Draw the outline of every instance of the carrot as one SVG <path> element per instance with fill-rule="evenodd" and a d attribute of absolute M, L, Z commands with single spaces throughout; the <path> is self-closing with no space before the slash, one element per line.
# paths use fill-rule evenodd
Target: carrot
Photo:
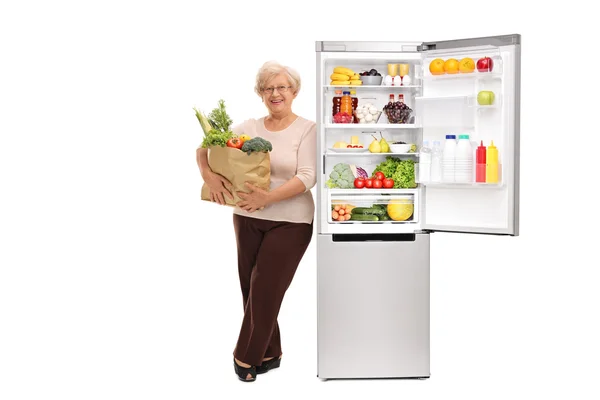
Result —
<path fill-rule="evenodd" d="M 343 208 L 338 211 L 338 212 L 340 215 L 344 215 L 346 213 L 345 208 L 344 210 Z"/>
<path fill-rule="evenodd" d="M 332 214 L 332 219 L 337 220 L 338 220 L 339 214 L 335 211 L 333 211 Z"/>

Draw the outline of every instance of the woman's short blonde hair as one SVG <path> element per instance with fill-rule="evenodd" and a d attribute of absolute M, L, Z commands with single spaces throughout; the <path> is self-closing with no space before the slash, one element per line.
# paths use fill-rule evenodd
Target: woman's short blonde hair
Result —
<path fill-rule="evenodd" d="M 290 67 L 282 65 L 275 61 L 268 61 L 260 68 L 256 76 L 255 92 L 262 98 L 262 90 L 267 82 L 274 77 L 282 73 L 286 75 L 293 90 L 296 95 L 299 93 L 301 85 L 301 78 L 297 71 Z"/>

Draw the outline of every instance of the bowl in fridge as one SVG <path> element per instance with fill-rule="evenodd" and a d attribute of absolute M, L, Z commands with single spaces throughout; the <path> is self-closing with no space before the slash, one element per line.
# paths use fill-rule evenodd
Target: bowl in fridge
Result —
<path fill-rule="evenodd" d="M 363 83 L 363 85 L 376 86 L 380 86 L 383 78 L 382 76 L 374 76 L 364 75 L 366 76 L 361 76 L 360 78 Z"/>
<path fill-rule="evenodd" d="M 410 144 L 389 144 L 390 148 L 390 151 L 393 153 L 409 153 L 412 145 Z"/>

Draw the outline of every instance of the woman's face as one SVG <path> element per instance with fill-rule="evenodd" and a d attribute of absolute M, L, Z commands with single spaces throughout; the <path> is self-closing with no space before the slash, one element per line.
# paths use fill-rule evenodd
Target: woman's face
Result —
<path fill-rule="evenodd" d="M 282 73 L 275 76 L 265 83 L 262 92 L 262 98 L 264 102 L 272 115 L 285 114 L 291 112 L 292 103 L 296 96 L 295 91 L 285 74 Z"/>

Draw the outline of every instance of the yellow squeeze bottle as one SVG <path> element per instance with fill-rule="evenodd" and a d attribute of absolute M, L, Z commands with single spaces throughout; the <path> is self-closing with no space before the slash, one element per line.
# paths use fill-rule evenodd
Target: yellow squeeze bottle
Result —
<path fill-rule="evenodd" d="M 486 164 L 487 162 L 486 171 L 486 183 L 498 183 L 498 151 L 494 144 L 492 139 L 491 145 L 487 147 L 486 154 Z"/>

